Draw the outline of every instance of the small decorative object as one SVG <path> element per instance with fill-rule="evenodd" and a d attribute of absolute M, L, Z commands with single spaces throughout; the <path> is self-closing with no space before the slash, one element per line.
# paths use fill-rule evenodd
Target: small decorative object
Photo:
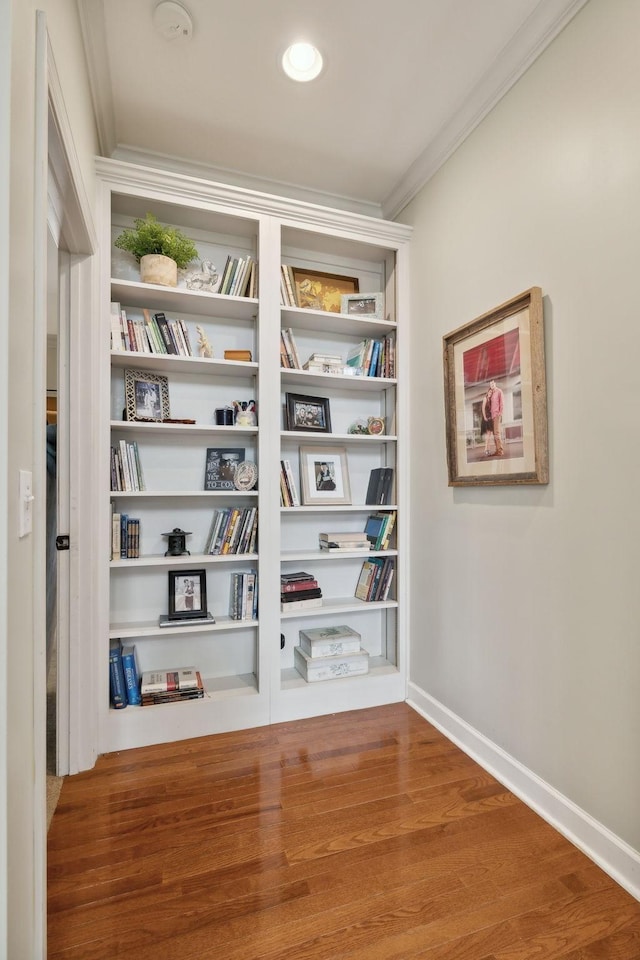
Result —
<path fill-rule="evenodd" d="M 115 241 L 115 246 L 132 254 L 140 265 L 142 281 L 167 286 L 177 286 L 177 269 L 185 267 L 199 255 L 192 241 L 176 228 L 162 225 L 153 214 L 147 213 L 145 219 L 138 218 L 134 220 L 134 228 L 125 229 Z"/>
<path fill-rule="evenodd" d="M 233 401 L 233 407 L 235 411 L 235 426 L 252 427 L 257 425 L 257 418 L 256 405 L 253 399 L 248 401 Z"/>
<path fill-rule="evenodd" d="M 236 472 L 238 465 L 245 460 L 245 448 L 207 448 L 204 483 L 204 490 L 236 490 L 235 483 Z"/>
<path fill-rule="evenodd" d="M 205 358 L 213 358 L 214 356 L 213 350 L 201 325 L 196 325 L 196 329 L 198 336 L 198 352 L 200 357 Z"/>
<path fill-rule="evenodd" d="M 385 422 L 383 418 L 377 417 L 369 417 L 367 422 L 368 432 L 371 435 L 379 435 L 384 433 L 385 426 Z"/>
<path fill-rule="evenodd" d="M 179 528 L 173 528 L 172 532 L 164 533 L 161 535 L 168 538 L 168 548 L 164 556 L 173 556 L 190 555 L 190 551 L 186 550 L 186 537 L 192 534 Z"/>
<path fill-rule="evenodd" d="M 235 410 L 230 406 L 225 406 L 225 407 L 215 409 L 215 421 L 216 425 L 232 426 L 234 423 Z"/>
<path fill-rule="evenodd" d="M 257 465 L 251 461 L 241 461 L 236 468 L 234 480 L 235 489 L 248 491 L 254 488 L 257 482 L 258 476 Z"/>
<path fill-rule="evenodd" d="M 159 421 L 168 420 L 170 416 L 168 381 L 166 377 L 142 371 L 132 370 L 125 370 L 125 381 L 126 419 L 130 421 Z"/>
<path fill-rule="evenodd" d="M 331 433 L 330 407 L 328 398 L 293 394 L 286 393 L 286 411 L 287 429 L 291 431 L 301 431 Z"/>
<path fill-rule="evenodd" d="M 356 293 L 354 294 L 343 294 L 341 298 L 341 313 L 354 316 L 361 317 L 364 319 L 376 319 L 380 320 L 384 319 L 384 293 Z"/>
<path fill-rule="evenodd" d="M 532 287 L 503 304 L 443 337 L 447 455 L 450 486 L 522 484 L 546 484 L 549 480 L 547 434 L 547 419 L 542 292 L 539 287 Z"/>
<path fill-rule="evenodd" d="M 224 359 L 228 360 L 244 362 L 252 362 L 252 354 L 251 350 L 237 349 L 228 349 L 224 351 Z"/>
<path fill-rule="evenodd" d="M 217 289 L 220 278 L 215 265 L 209 260 L 201 260 L 201 270 L 192 274 L 187 277 L 185 282 L 187 289 L 213 293 Z"/>
<path fill-rule="evenodd" d="M 318 446 L 299 447 L 302 496 L 303 505 L 351 504 L 346 447 Z"/>
<path fill-rule="evenodd" d="M 359 282 L 357 278 L 337 275 L 295 267 L 291 267 L 295 288 L 297 305 L 302 308 L 341 313 L 341 295 L 357 293 L 359 289 Z"/>
<path fill-rule="evenodd" d="M 361 418 L 351 424 L 348 429 L 348 434 L 361 435 L 365 435 L 369 433 L 368 422 Z"/>

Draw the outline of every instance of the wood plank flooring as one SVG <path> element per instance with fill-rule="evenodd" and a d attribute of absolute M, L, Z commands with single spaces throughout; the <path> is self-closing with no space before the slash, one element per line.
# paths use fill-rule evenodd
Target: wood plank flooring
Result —
<path fill-rule="evenodd" d="M 153 960 L 475 960 L 640 960 L 640 904 L 535 814 L 405 704 L 395 705 L 102 756 L 94 771 L 66 778 L 49 833 L 49 960 L 112 960 L 119 957 Z"/>

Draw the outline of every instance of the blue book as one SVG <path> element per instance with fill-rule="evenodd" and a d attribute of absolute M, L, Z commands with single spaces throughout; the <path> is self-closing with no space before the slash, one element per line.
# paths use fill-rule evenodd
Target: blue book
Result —
<path fill-rule="evenodd" d="M 136 660 L 135 645 L 122 646 L 121 654 L 127 703 L 130 705 L 141 705 L 140 678 Z"/>
<path fill-rule="evenodd" d="M 120 559 L 127 559 L 128 531 L 128 522 L 129 518 L 127 514 L 122 513 L 120 522 L 121 526 L 120 553 Z"/>
<path fill-rule="evenodd" d="M 111 640 L 110 647 L 109 658 L 110 680 L 110 698 L 111 706 L 115 709 L 121 709 L 127 707 L 127 700 L 124 673 L 121 654 L 122 648 L 120 640 Z"/>

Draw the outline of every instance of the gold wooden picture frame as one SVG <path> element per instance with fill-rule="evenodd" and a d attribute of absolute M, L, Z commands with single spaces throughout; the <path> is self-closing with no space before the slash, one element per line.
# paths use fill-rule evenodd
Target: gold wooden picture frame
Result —
<path fill-rule="evenodd" d="M 298 307 L 328 312 L 340 313 L 342 305 L 342 295 L 358 293 L 359 289 L 359 282 L 358 278 L 332 274 L 323 272 L 305 269 L 293 266 L 292 271 Z"/>
<path fill-rule="evenodd" d="M 449 486 L 461 486 L 523 484 L 547 484 L 549 478 L 543 308 L 541 288 L 533 287 L 449 334 L 443 338 L 446 433 Z"/>

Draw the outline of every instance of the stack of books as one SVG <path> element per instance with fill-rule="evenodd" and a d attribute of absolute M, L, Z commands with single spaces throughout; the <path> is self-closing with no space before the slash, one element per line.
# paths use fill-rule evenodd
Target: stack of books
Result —
<path fill-rule="evenodd" d="M 143 706 L 194 699 L 200 699 L 204 697 L 204 689 L 200 673 L 193 667 L 172 669 L 167 671 L 147 671 L 142 674 L 141 687 L 141 701 Z"/>
<path fill-rule="evenodd" d="M 365 525 L 365 534 L 373 551 L 388 550 L 392 532 L 394 528 L 396 520 L 396 511 L 390 511 L 388 512 L 378 512 L 373 514 L 368 517 Z"/>
<path fill-rule="evenodd" d="M 182 319 L 168 320 L 163 312 L 151 315 L 149 310 L 143 309 L 143 318 L 127 316 L 126 312 L 118 302 L 111 302 L 111 350 L 117 352 L 133 352 L 162 355 L 193 356 L 187 325 Z"/>
<path fill-rule="evenodd" d="M 211 555 L 242 554 L 250 554 L 255 551 L 258 525 L 258 513 L 256 507 L 239 508 L 223 507 L 214 510 L 212 521 L 204 553 Z"/>
<path fill-rule="evenodd" d="M 322 627 L 299 631 L 299 646 L 294 648 L 294 660 L 295 668 L 307 682 L 335 679 L 366 674 L 369 668 L 369 655 L 361 646 L 361 634 L 345 624 L 340 626 Z"/>
<path fill-rule="evenodd" d="M 248 572 L 231 574 L 230 589 L 229 616 L 231 620 L 257 620 L 258 587 L 256 570 Z"/>
<path fill-rule="evenodd" d="M 303 365 L 303 369 L 311 372 L 315 372 L 331 374 L 343 374 L 345 364 L 342 356 L 317 353 L 313 353 Z"/>
<path fill-rule="evenodd" d="M 322 592 L 317 581 L 312 574 L 302 571 L 281 575 L 281 608 L 283 612 L 322 606 Z"/>
<path fill-rule="evenodd" d="M 355 592 L 355 597 L 366 602 L 378 602 L 387 600 L 389 593 L 394 572 L 394 561 L 390 558 L 371 558 L 363 562 Z"/>
<path fill-rule="evenodd" d="M 347 532 L 319 533 L 319 545 L 321 550 L 332 552 L 369 552 L 371 548 L 370 542 L 367 536 L 366 532 L 352 531 Z"/>

